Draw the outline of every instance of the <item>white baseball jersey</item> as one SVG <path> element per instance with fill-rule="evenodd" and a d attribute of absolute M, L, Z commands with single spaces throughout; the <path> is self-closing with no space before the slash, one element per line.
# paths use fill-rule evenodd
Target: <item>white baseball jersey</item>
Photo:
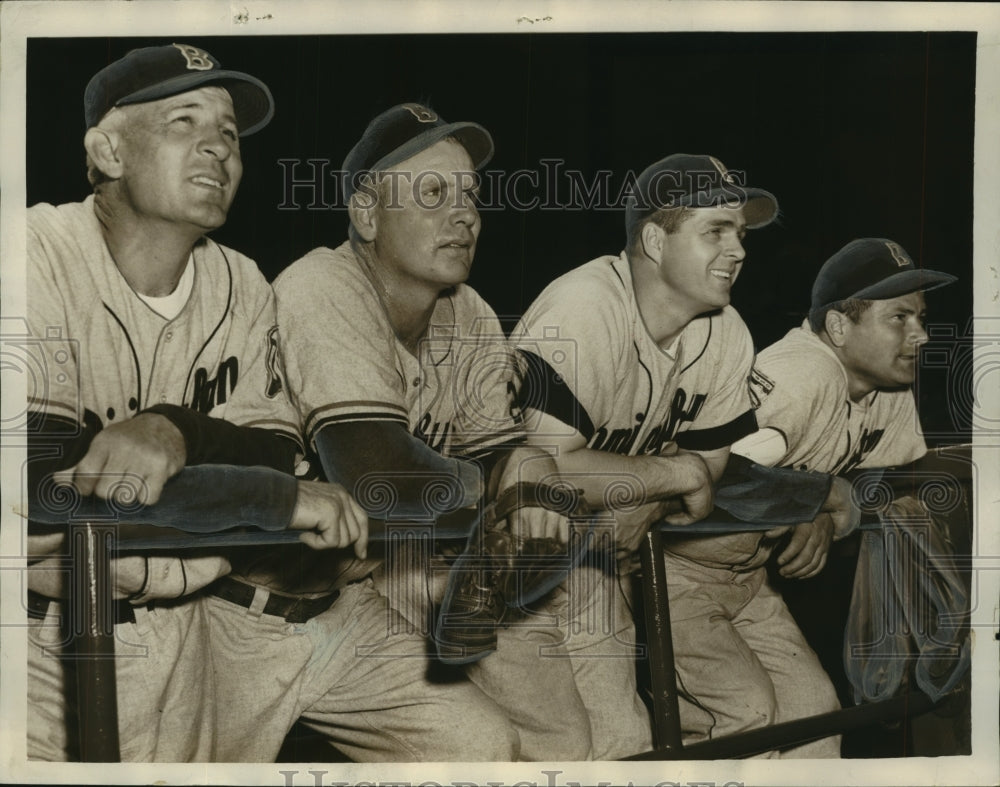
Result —
<path fill-rule="evenodd" d="M 759 427 L 778 430 L 784 437 L 787 447 L 786 455 L 776 463 L 780 466 L 836 474 L 859 468 L 896 466 L 916 460 L 927 452 L 921 432 L 912 390 L 874 390 L 858 402 L 852 402 L 848 394 L 848 379 L 842 364 L 833 352 L 811 329 L 807 321 L 759 354 L 751 380 L 751 392 L 759 403 L 756 411 Z"/>
<path fill-rule="evenodd" d="M 649 334 L 639 312 L 627 256 L 597 258 L 552 282 L 526 311 L 512 338 L 531 364 L 532 356 L 542 360 L 566 385 L 548 386 L 544 398 L 534 402 L 531 390 L 522 390 L 522 404 L 545 412 L 582 433 L 589 448 L 628 455 L 656 455 L 674 443 L 684 448 L 707 451 L 727 446 L 756 428 L 747 384 L 753 361 L 753 341 L 742 319 L 732 307 L 691 320 L 669 352 L 662 350 Z"/>
<path fill-rule="evenodd" d="M 275 282 L 289 394 L 301 417 L 305 436 L 311 443 L 322 426 L 339 422 L 373 420 L 398 422 L 440 454 L 448 456 L 473 456 L 517 437 L 520 428 L 512 411 L 512 355 L 494 311 L 469 286 L 461 285 L 439 299 L 416 358 L 397 339 L 377 293 L 347 242 L 336 249 L 318 248 L 286 269 Z"/>
<path fill-rule="evenodd" d="M 336 249 L 318 248 L 286 268 L 274 282 L 288 394 L 297 411 L 306 441 L 312 444 L 318 431 L 328 424 L 355 421 L 395 421 L 441 455 L 471 458 L 520 436 L 523 431 L 513 407 L 513 356 L 494 311 L 470 288 L 461 284 L 439 299 L 416 358 L 398 341 L 376 290 L 347 241 Z M 350 550 L 337 550 L 334 556 L 291 545 L 271 552 L 245 550 L 234 558 L 234 573 L 258 584 L 291 592 L 324 592 L 365 576 L 381 562 L 377 559 L 357 560 Z M 299 554 L 294 559 L 282 558 L 294 550 Z"/>
<path fill-rule="evenodd" d="M 97 415 L 103 427 L 131 417 L 144 408 L 159 403 L 179 404 L 222 418 L 237 382 L 263 390 L 267 407 L 244 415 L 243 423 L 297 433 L 295 415 L 281 391 L 273 292 L 252 260 L 209 239 L 202 239 L 193 248 L 194 284 L 186 305 L 173 320 L 156 313 L 133 291 L 116 266 L 101 234 L 91 196 L 81 203 L 34 206 L 27 211 L 28 289 L 28 322 L 38 362 L 45 371 L 44 382 L 29 395 L 28 409 L 82 423 L 87 410 Z"/>

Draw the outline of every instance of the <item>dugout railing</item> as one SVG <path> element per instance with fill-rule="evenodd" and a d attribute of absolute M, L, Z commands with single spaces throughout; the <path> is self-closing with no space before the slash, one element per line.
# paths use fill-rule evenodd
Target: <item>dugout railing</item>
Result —
<path fill-rule="evenodd" d="M 913 717 L 932 709 L 936 703 L 909 685 L 900 695 L 883 701 L 858 705 L 829 713 L 685 745 L 682 736 L 674 668 L 664 543 L 672 527 L 651 527 L 640 549 L 642 596 L 654 725 L 654 749 L 626 758 L 630 760 L 687 760 L 739 758 L 792 746 L 888 720 Z M 75 581 L 68 611 L 72 630 L 78 698 L 80 758 L 84 762 L 116 762 L 120 761 L 115 674 L 114 605 L 109 560 L 120 548 L 128 548 L 127 539 L 117 544 L 118 524 L 85 522 L 70 524 L 69 560 Z M 972 500 L 974 481 L 970 445 L 935 449 L 911 468 L 909 480 L 905 471 L 896 475 L 896 488 L 913 491 L 940 473 L 961 486 L 967 522 L 959 518 L 958 529 L 968 528 L 955 539 L 971 552 Z M 204 540 L 190 533 L 190 546 L 199 546 Z"/>
<path fill-rule="evenodd" d="M 888 721 L 908 720 L 925 713 L 962 691 L 968 691 L 968 685 L 934 701 L 907 681 L 896 697 L 884 700 L 864 703 L 823 714 L 693 743 L 683 744 L 675 673 L 664 546 L 671 532 L 682 533 L 683 527 L 663 525 L 649 529 L 639 550 L 641 591 L 653 717 L 654 749 L 625 759 L 632 760 L 695 760 L 741 758 L 774 750 L 779 750 Z M 891 495 L 940 496 L 944 487 L 956 491 L 956 499 L 948 525 L 951 531 L 948 539 L 955 547 L 952 564 L 971 582 L 973 499 L 975 480 L 970 445 L 934 448 L 921 460 L 893 471 L 880 490 Z M 879 529 L 879 518 L 874 512 L 863 514 L 862 528 Z"/>

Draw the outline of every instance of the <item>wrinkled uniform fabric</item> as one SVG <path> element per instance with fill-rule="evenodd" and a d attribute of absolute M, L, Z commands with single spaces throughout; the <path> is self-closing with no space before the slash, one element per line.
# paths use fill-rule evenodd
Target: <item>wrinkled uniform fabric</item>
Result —
<path fill-rule="evenodd" d="M 517 739 L 471 684 L 426 681 L 426 640 L 396 613 L 368 579 L 345 586 L 336 602 L 326 611 L 297 625 L 214 597 L 205 600 L 212 640 L 211 661 L 218 684 L 231 700 L 217 722 L 219 733 L 213 760 L 227 762 L 273 762 L 290 727 L 297 720 L 322 734 L 332 745 L 356 762 L 480 760 L 510 759 L 517 752 Z"/>
<path fill-rule="evenodd" d="M 27 210 L 27 275 L 28 331 L 39 341 L 27 344 L 39 368 L 48 370 L 45 388 L 29 391 L 28 408 L 50 420 L 95 428 L 117 423 L 156 403 L 181 404 L 225 419 L 228 399 L 237 383 L 267 387 L 268 334 L 274 327 L 274 300 L 270 288 L 252 260 L 204 238 L 193 248 L 194 281 L 189 299 L 179 314 L 170 321 L 156 313 L 134 292 L 118 270 L 104 242 L 91 197 L 83 202 L 58 206 L 38 205 Z M 213 747 L 213 673 L 204 669 L 205 619 L 198 594 L 188 600 L 137 612 L 137 623 L 121 623 L 115 627 L 120 747 L 123 760 L 204 761 Z M 65 613 L 65 605 L 53 601 L 44 621 L 29 619 L 28 722 L 28 757 L 49 760 L 77 758 L 73 714 L 75 686 L 71 660 L 64 660 L 65 646 L 52 622 Z M 204 584 L 229 569 L 225 556 L 175 560 L 177 572 Z M 48 594 L 62 583 L 59 570 L 47 571 L 43 561 L 29 571 L 29 587 Z M 42 500 L 41 505 L 58 507 L 57 499 Z M 198 583 L 188 583 L 187 592 L 198 590 Z"/>
<path fill-rule="evenodd" d="M 478 761 L 512 759 L 531 751 L 530 741 L 520 741 L 497 704 L 459 673 L 438 684 L 428 672 L 429 624 L 434 598 L 439 598 L 447 568 L 431 560 L 431 521 L 415 522 L 392 521 L 399 537 L 370 545 L 368 560 L 357 559 L 351 549 L 315 552 L 299 547 L 242 551 L 233 574 L 260 588 L 288 593 L 318 593 L 347 588 L 373 574 L 372 602 L 356 609 L 351 648 L 335 646 L 343 598 L 311 622 L 322 635 L 288 637 L 286 645 L 292 651 L 311 641 L 308 702 L 285 700 L 279 687 L 265 689 L 266 701 L 289 726 L 299 712 L 305 723 L 323 731 L 337 747 L 359 759 Z M 496 315 L 474 291 L 462 284 L 440 299 L 416 358 L 396 338 L 376 290 L 348 242 L 335 249 L 318 248 L 288 267 L 275 281 L 284 373 L 304 441 L 315 458 L 319 431 L 331 424 L 366 421 L 397 424 L 441 454 L 462 458 L 478 457 L 517 436 L 517 425 L 511 413 L 509 353 Z M 339 680 L 348 649 L 357 654 L 360 686 L 380 683 L 380 716 L 372 706 L 365 711 L 386 733 L 379 741 L 371 740 L 371 730 L 356 730 L 340 707 L 359 707 L 355 688 Z M 350 490 L 363 506 L 391 508 L 392 480 L 376 473 Z M 560 682 L 536 671 L 521 678 L 538 681 L 538 693 Z M 407 647 L 393 665 L 379 665 L 376 654 Z M 563 726 L 584 715 L 567 700 Z M 439 491 L 447 497 L 454 478 L 442 477 Z M 270 674 L 264 665 L 254 672 L 265 687 Z M 239 641 L 225 641 L 219 649 L 236 652 Z"/>
<path fill-rule="evenodd" d="M 849 398 L 847 375 L 835 354 L 804 324 L 758 354 L 750 380 L 759 427 L 777 429 L 785 438 L 787 451 L 776 465 L 796 470 L 835 474 L 861 467 L 875 467 L 907 463 L 926 452 L 911 391 L 874 391 L 857 403 Z M 811 704 L 810 715 L 839 708 L 833 687 L 783 604 L 783 626 L 792 627 L 809 653 L 807 673 L 811 676 L 799 684 L 802 700 Z M 759 533 L 744 533 L 721 537 L 715 544 L 720 554 L 726 554 L 732 565 L 763 572 L 763 566 L 776 545 Z M 839 735 L 790 750 L 790 756 L 839 757 Z"/>
<path fill-rule="evenodd" d="M 573 270 L 549 285 L 529 308 L 513 336 L 527 363 L 521 386 L 521 403 L 547 413 L 583 435 L 589 448 L 633 456 L 669 453 L 676 447 L 708 451 L 729 445 L 755 429 L 747 382 L 753 359 L 752 338 L 737 313 L 731 307 L 691 321 L 668 353 L 650 338 L 638 309 L 626 255 L 602 257 Z M 652 749 L 651 721 L 644 705 L 637 700 L 634 664 L 628 658 L 604 659 L 599 670 L 590 666 L 577 671 L 579 694 L 588 700 L 596 751 L 608 758 L 625 756 Z M 612 626 L 587 647 L 576 647 L 570 654 L 575 664 L 584 663 L 588 653 L 635 642 L 634 626 L 624 598 L 604 601 L 619 612 Z M 708 693 L 713 687 L 700 685 L 700 669 L 685 664 L 682 681 L 696 697 Z M 687 632 L 687 619 L 674 626 L 673 637 L 697 651 L 701 631 Z M 644 534 L 640 528 L 630 533 L 619 533 L 616 540 L 623 551 L 635 550 Z M 699 721 L 682 707 L 682 727 L 693 729 Z M 613 510 L 618 489 L 609 488 L 608 503 Z M 620 582 L 610 583 L 610 591 L 621 598 Z M 750 724 L 760 718 L 751 713 Z M 537 377 L 547 375 L 547 385 Z"/>

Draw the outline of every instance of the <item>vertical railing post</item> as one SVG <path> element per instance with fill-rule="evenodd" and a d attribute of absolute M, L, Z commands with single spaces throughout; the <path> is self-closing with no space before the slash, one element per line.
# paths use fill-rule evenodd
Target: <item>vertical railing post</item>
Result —
<path fill-rule="evenodd" d="M 654 525 L 647 533 L 645 542 L 640 552 L 642 574 L 643 602 L 647 633 L 654 712 L 654 745 L 657 750 L 680 752 L 682 748 L 680 723 L 667 589 L 666 569 L 663 552 L 662 534 Z"/>
<path fill-rule="evenodd" d="M 113 591 L 110 564 L 115 536 L 114 525 L 81 523 L 71 525 L 71 557 L 73 565 L 69 602 L 70 624 L 74 644 L 81 762 L 120 762 L 116 688 Z"/>

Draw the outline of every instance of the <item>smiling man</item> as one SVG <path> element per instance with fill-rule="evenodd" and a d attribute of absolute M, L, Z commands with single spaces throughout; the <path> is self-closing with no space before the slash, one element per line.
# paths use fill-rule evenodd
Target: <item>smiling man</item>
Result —
<path fill-rule="evenodd" d="M 710 156 L 675 154 L 653 164 L 640 174 L 626 210 L 627 245 L 622 255 L 598 258 L 564 275 L 546 288 L 527 311 L 514 337 L 525 361 L 520 401 L 525 410 L 530 442 L 552 452 L 564 479 L 584 489 L 589 504 L 615 512 L 617 558 L 626 560 L 651 524 L 673 509 L 667 521 L 682 525 L 703 518 L 713 509 L 713 485 L 726 469 L 731 444 L 757 429 L 748 385 L 755 353 L 749 332 L 730 302 L 731 289 L 743 269 L 745 230 L 766 226 L 777 214 L 777 202 L 769 192 L 746 186 L 741 176 Z M 689 741 L 831 709 L 836 704 L 831 685 L 787 612 L 769 602 L 751 603 L 764 571 L 757 565 L 742 566 L 744 555 L 717 550 L 703 537 L 671 537 L 666 552 L 674 642 L 683 729 Z M 620 646 L 616 658 L 594 658 L 614 642 L 630 645 L 636 641 L 629 606 L 613 572 L 590 569 L 586 582 L 611 618 L 604 617 L 596 638 L 575 633 L 566 643 L 591 720 L 596 757 L 622 757 L 652 748 L 648 713 L 636 692 L 634 671 Z M 835 501 L 823 501 L 829 482 L 801 522 Z"/>
<path fill-rule="evenodd" d="M 825 262 L 814 281 L 808 318 L 758 355 L 751 381 L 759 430 L 734 444 L 732 451 L 764 465 L 836 475 L 860 469 L 896 467 L 916 461 L 927 453 L 912 389 L 921 345 L 927 342 L 924 292 L 957 281 L 951 274 L 917 267 L 900 244 L 884 238 L 861 238 L 848 243 Z M 847 534 L 822 517 L 791 530 L 787 543 L 776 549 L 783 527 L 761 534 L 744 534 L 716 537 L 719 551 L 738 549 L 749 558 L 766 559 L 774 551 L 780 576 L 792 580 L 814 577 L 826 566 L 831 541 Z M 818 597 L 815 587 L 805 587 L 800 598 L 811 616 L 829 602 Z M 792 592 L 792 585 L 785 583 L 785 594 Z M 762 590 L 772 595 L 766 581 Z"/>
<path fill-rule="evenodd" d="M 75 514 L 97 504 L 100 517 L 212 531 L 255 518 L 264 529 L 321 530 L 302 537 L 314 547 L 350 544 L 367 524 L 363 513 L 337 485 L 297 481 L 291 474 L 298 445 L 296 417 L 281 388 L 274 351 L 274 293 L 252 260 L 205 237 L 225 222 L 243 172 L 239 139 L 266 126 L 274 112 L 268 87 L 248 74 L 226 70 L 207 51 L 184 43 L 136 49 L 94 75 L 85 92 L 87 174 L 94 193 L 80 203 L 35 205 L 27 211 L 27 319 L 37 364 L 48 372 L 29 400 L 29 512 L 27 753 L 31 759 L 62 760 L 78 758 L 74 671 L 64 629 L 73 623 L 67 598 L 66 541 L 69 490 L 54 491 L 53 484 L 73 485 L 81 496 Z M 205 593 L 218 591 L 231 564 L 221 551 L 162 551 L 113 559 L 120 757 L 126 761 L 203 761 L 216 757 L 212 670 L 205 668 L 208 639 L 201 602 Z M 267 430 L 241 429 L 224 421 L 234 393 L 243 387 L 269 391 Z M 253 464 L 246 468 L 191 468 L 184 487 L 166 483 L 187 464 Z M 190 441 L 195 423 L 213 424 L 222 438 Z M 125 511 L 103 502 L 124 492 Z M 332 599 L 313 599 L 312 613 Z"/>

